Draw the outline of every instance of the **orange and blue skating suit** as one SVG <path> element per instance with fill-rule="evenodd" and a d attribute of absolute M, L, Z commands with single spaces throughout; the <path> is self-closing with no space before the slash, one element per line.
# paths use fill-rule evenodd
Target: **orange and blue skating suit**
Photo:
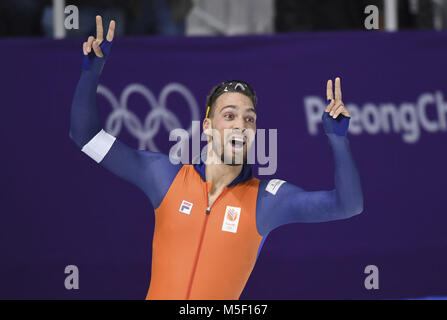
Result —
<path fill-rule="evenodd" d="M 306 191 L 291 183 L 278 179 L 259 180 L 252 175 L 251 165 L 243 165 L 241 172 L 223 191 L 208 209 L 208 194 L 212 186 L 205 178 L 205 165 L 202 160 L 192 165 L 172 164 L 168 156 L 161 153 L 132 149 L 101 128 L 96 100 L 96 92 L 99 79 L 105 60 L 96 57 L 92 54 L 84 56 L 83 70 L 74 95 L 71 112 L 69 136 L 83 152 L 116 175 L 140 188 L 147 196 L 155 210 L 155 224 L 150 285 L 146 299 L 238 299 L 251 273 L 263 243 L 269 232 L 281 225 L 298 222 L 321 222 L 348 218 L 363 211 L 363 198 L 359 176 L 346 135 L 349 119 L 341 115 L 334 120 L 324 111 L 322 118 L 322 123 L 334 156 L 334 190 Z M 109 56 L 110 42 L 104 41 L 101 45 L 104 55 Z"/>

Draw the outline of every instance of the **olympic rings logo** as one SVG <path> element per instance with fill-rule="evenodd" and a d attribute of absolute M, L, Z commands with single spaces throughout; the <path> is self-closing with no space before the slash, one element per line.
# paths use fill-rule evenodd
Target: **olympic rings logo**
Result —
<path fill-rule="evenodd" d="M 176 92 L 182 95 L 189 107 L 191 118 L 191 125 L 187 130 L 190 137 L 196 133 L 197 127 L 192 125 L 194 120 L 199 120 L 199 108 L 196 100 L 190 90 L 183 85 L 178 83 L 170 83 L 163 88 L 158 100 L 151 91 L 142 84 L 133 83 L 126 86 L 121 95 L 119 101 L 111 91 L 106 87 L 102 85 L 98 86 L 97 93 L 101 95 L 109 102 L 113 109 L 106 121 L 105 126 L 105 130 L 112 135 L 117 137 L 122 127 L 123 123 L 131 135 L 138 139 L 139 145 L 138 150 L 144 150 L 148 147 L 149 151 L 160 152 L 153 139 L 158 134 L 161 123 L 168 132 L 183 127 L 176 115 L 167 108 L 167 99 L 170 94 Z M 152 108 L 144 120 L 144 124 L 141 123 L 137 115 L 136 115 L 128 109 L 128 101 L 130 96 L 135 93 L 141 94 Z"/>

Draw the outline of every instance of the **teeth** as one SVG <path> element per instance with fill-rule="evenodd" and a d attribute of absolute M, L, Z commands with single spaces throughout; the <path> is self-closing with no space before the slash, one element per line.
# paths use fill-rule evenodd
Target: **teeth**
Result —
<path fill-rule="evenodd" d="M 232 147 L 241 148 L 245 145 L 245 142 L 244 137 L 238 136 L 233 136 L 231 137 L 230 138 L 230 143 L 234 146 Z"/>
<path fill-rule="evenodd" d="M 244 144 L 243 140 L 239 140 L 236 139 L 232 140 L 232 145 L 236 147 L 242 147 Z"/>
<path fill-rule="evenodd" d="M 244 140 L 245 139 L 238 137 L 232 137 L 232 138 L 233 141 L 242 142 L 243 144 Z"/>

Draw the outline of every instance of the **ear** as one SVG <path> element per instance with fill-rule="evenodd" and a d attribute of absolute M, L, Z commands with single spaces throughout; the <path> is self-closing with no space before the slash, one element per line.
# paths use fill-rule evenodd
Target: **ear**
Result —
<path fill-rule="evenodd" d="M 210 118 L 205 118 L 203 121 L 203 132 L 209 137 L 211 137 L 212 127 L 212 122 Z"/>

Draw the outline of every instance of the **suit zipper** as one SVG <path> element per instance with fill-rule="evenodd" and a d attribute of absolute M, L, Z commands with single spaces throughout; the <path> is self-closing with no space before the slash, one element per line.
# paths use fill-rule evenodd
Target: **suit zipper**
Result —
<path fill-rule="evenodd" d="M 214 205 L 221 197 L 227 190 L 226 186 L 224 189 L 211 206 L 208 206 L 208 193 L 206 188 L 205 186 L 205 190 L 206 198 L 207 208 L 205 212 L 205 220 L 202 228 L 201 235 L 193 267 L 193 269 L 188 287 L 187 293 L 186 300 L 189 300 L 190 298 L 193 281 L 197 267 L 198 262 L 202 245 L 204 236 L 206 229 L 206 227 L 210 213 L 211 209 Z"/>

